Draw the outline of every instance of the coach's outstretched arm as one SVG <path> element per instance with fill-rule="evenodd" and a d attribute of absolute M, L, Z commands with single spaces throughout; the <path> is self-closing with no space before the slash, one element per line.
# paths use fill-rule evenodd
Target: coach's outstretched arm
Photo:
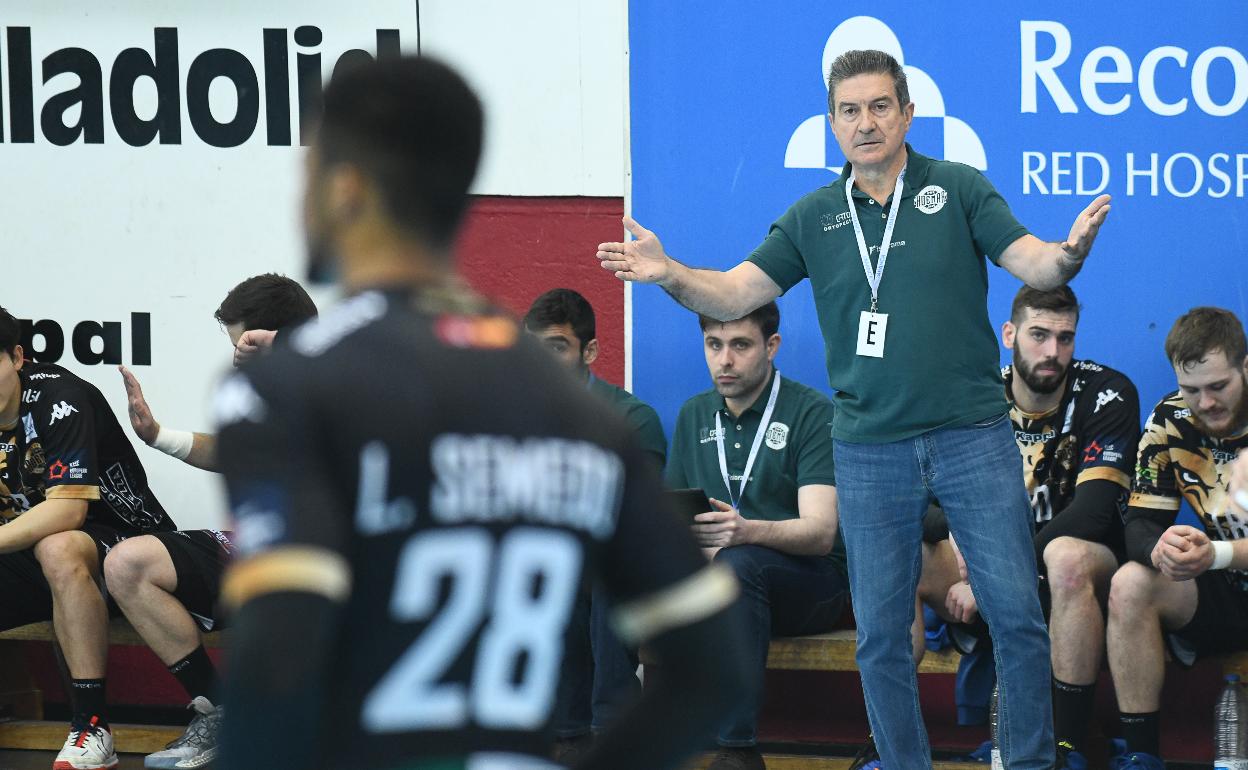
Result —
<path fill-rule="evenodd" d="M 1065 242 L 1047 242 L 1028 234 L 1018 239 L 1004 250 L 998 264 L 1031 287 L 1044 291 L 1051 290 L 1067 283 L 1079 272 L 1110 209 L 1110 195 L 1102 195 L 1094 199 L 1077 217 Z"/>
<path fill-rule="evenodd" d="M 745 261 L 727 271 L 691 268 L 666 255 L 658 236 L 627 216 L 623 220 L 624 227 L 635 237 L 632 241 L 599 243 L 597 255 L 603 268 L 611 271 L 621 280 L 658 284 L 683 306 L 723 322 L 743 317 L 756 308 L 780 296 L 780 287 L 757 266 Z"/>

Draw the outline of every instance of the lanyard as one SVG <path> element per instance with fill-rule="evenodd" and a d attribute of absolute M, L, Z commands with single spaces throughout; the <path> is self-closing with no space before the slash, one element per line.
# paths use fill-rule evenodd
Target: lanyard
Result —
<path fill-rule="evenodd" d="M 734 498 L 728 473 L 724 443 L 725 437 L 721 422 L 720 411 L 716 411 L 715 419 L 718 460 L 723 480 L 728 491 L 733 508 L 739 509 L 750 474 L 773 414 L 780 388 L 780 372 L 774 369 L 774 380 L 770 395 L 745 465 L 738 493 Z"/>
<path fill-rule="evenodd" d="M 852 196 L 853 184 L 857 174 L 852 170 L 845 187 L 848 206 L 865 274 L 868 281 L 872 296 L 870 312 L 875 313 L 877 309 L 879 288 L 882 278 L 902 195 L 904 176 L 906 170 L 904 166 L 898 176 L 888 216 L 877 263 L 874 273 L 872 271 L 867 245 Z"/>

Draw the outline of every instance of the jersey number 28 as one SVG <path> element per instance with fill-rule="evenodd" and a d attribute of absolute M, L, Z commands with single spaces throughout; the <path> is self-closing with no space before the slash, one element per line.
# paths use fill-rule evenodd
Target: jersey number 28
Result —
<path fill-rule="evenodd" d="M 496 543 L 492 534 L 483 528 L 460 528 L 425 531 L 410 537 L 400 554 L 389 613 L 398 622 L 426 621 L 438 608 L 441 585 L 449 578 L 449 597 L 421 634 L 370 691 L 363 704 L 360 723 L 368 732 L 385 733 L 459 728 L 471 722 L 488 729 L 531 730 L 544 724 L 552 707 L 561 663 L 564 634 L 578 586 L 582 556 L 581 544 L 566 531 L 523 527 L 510 530 Z M 441 680 L 483 623 L 470 683 Z M 523 661 L 523 676 L 515 676 Z"/>

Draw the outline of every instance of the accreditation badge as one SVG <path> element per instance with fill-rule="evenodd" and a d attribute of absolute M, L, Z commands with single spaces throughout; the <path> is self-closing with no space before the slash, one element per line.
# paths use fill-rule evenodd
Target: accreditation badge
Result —
<path fill-rule="evenodd" d="M 888 315 L 869 311 L 861 311 L 857 348 L 857 355 L 869 357 L 883 358 Z"/>

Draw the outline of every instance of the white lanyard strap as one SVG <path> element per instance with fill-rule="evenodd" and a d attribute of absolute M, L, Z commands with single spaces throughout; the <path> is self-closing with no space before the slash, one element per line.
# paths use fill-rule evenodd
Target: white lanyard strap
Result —
<path fill-rule="evenodd" d="M 780 372 L 774 369 L 774 379 L 769 398 L 753 441 L 742 476 L 738 492 L 734 498 L 727 467 L 725 447 L 725 435 L 722 425 L 720 411 L 716 411 L 715 420 L 718 460 L 723 480 L 728 491 L 733 508 L 739 509 L 750 474 L 761 446 L 765 434 L 769 427 L 771 418 L 774 411 L 780 387 Z"/>
<path fill-rule="evenodd" d="M 848 206 L 864 270 L 871 292 L 872 297 L 870 311 L 876 313 L 878 301 L 878 292 L 885 266 L 900 205 L 905 171 L 904 166 L 898 176 L 883 236 L 883 241 L 879 249 L 879 255 L 875 270 L 872 271 L 868 249 L 852 195 L 852 191 L 857 172 L 852 171 L 845 187 Z"/>

